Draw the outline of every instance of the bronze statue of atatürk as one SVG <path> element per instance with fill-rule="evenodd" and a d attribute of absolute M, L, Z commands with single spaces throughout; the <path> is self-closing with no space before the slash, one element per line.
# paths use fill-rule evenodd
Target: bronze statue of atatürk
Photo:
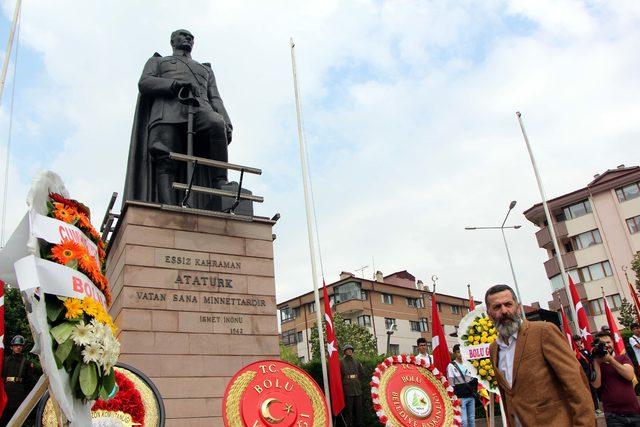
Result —
<path fill-rule="evenodd" d="M 171 186 L 173 181 L 187 183 L 186 164 L 169 159 L 169 152 L 186 153 L 188 107 L 181 98 L 190 98 L 193 110 L 194 156 L 228 162 L 227 145 L 231 142 L 232 125 L 219 93 L 213 71 L 208 63 L 200 63 L 190 58 L 195 38 L 188 30 L 176 30 L 171 35 L 172 56 L 163 57 L 157 53 L 146 62 L 138 85 L 140 93 L 133 126 L 123 200 L 135 200 L 176 205 L 177 195 Z M 197 167 L 192 184 L 207 187 L 219 188 L 227 183 L 227 170 L 219 168 Z M 211 196 L 192 194 L 189 203 L 193 208 L 211 209 Z"/>

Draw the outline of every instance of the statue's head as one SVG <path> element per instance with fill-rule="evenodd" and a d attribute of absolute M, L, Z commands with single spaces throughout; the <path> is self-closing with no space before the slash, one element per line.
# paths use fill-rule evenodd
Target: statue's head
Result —
<path fill-rule="evenodd" d="M 171 34 L 170 43 L 173 49 L 177 49 L 186 51 L 191 52 L 194 42 L 194 37 L 190 31 L 182 29 L 180 29 L 175 31 Z"/>

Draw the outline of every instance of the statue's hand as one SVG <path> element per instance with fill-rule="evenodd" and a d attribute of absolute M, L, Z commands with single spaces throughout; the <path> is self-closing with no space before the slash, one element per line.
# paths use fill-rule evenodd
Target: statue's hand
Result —
<path fill-rule="evenodd" d="M 171 86 L 172 92 L 177 96 L 181 89 L 183 88 L 187 88 L 189 92 L 193 93 L 193 88 L 191 83 L 186 81 L 180 80 L 174 80 L 174 81 Z"/>
<path fill-rule="evenodd" d="M 233 128 L 231 124 L 225 124 L 226 133 L 227 139 L 227 143 L 228 145 L 231 143 L 232 139 L 232 134 Z"/>

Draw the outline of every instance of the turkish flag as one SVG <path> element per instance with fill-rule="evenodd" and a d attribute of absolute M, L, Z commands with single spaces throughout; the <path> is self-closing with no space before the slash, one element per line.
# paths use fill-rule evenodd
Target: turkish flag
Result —
<path fill-rule="evenodd" d="M 570 347 L 575 351 L 577 352 L 577 347 L 573 339 L 572 332 L 571 334 L 571 330 L 569 327 L 568 321 L 563 308 L 561 306 L 562 328 L 563 330 Z"/>
<path fill-rule="evenodd" d="M 580 300 L 578 294 L 577 290 L 570 275 L 568 275 L 571 298 L 573 302 L 578 319 L 577 320 L 579 332 L 578 333 L 582 338 L 586 349 L 590 352 L 592 348 L 593 337 L 592 336 L 590 330 L 587 316 Z"/>
<path fill-rule="evenodd" d="M 605 309 L 606 316 L 611 335 L 613 339 L 614 343 L 614 349 L 617 355 L 624 354 L 626 351 L 624 345 L 624 343 L 614 319 L 605 297 L 603 297 Z"/>
<path fill-rule="evenodd" d="M 345 403 L 342 383 L 341 368 L 339 356 L 338 344 L 335 335 L 333 324 L 333 318 L 331 310 L 329 298 L 326 285 L 323 280 L 323 295 L 327 337 L 326 336 L 327 350 L 329 357 L 329 386 L 332 410 L 334 416 L 340 413 L 345 408 Z"/>
<path fill-rule="evenodd" d="M 432 295 L 432 338 L 433 358 L 433 362 L 436 368 L 444 375 L 446 375 L 446 369 L 451 360 L 451 357 L 448 348 L 442 325 L 439 319 L 435 292 Z"/>
<path fill-rule="evenodd" d="M 5 322 L 4 291 L 4 282 L 0 279 L 0 372 L 3 372 L 4 352 L 4 339 Z M 6 406 L 7 402 L 7 396 L 4 387 L 4 379 L 0 377 L 0 416 L 1 416 Z"/>
<path fill-rule="evenodd" d="M 629 281 L 628 283 L 633 299 L 636 310 L 636 314 L 637 320 L 638 321 L 640 322 L 640 302 L 638 298 L 637 294 L 633 286 Z"/>

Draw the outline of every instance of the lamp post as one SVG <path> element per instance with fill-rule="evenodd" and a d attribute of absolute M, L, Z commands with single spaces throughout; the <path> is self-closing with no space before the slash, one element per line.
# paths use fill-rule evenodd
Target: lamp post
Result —
<path fill-rule="evenodd" d="M 519 289 L 513 265 L 504 230 L 507 229 L 518 229 L 522 227 L 520 225 L 510 226 L 505 226 L 507 220 L 510 213 L 516 205 L 516 201 L 515 200 L 510 203 L 508 211 L 506 214 L 502 223 L 500 226 L 478 227 L 465 227 L 465 230 L 482 230 L 499 229 L 502 235 L 511 271 L 514 284 L 516 292 L 519 302 L 523 319 L 526 318 Z"/>

